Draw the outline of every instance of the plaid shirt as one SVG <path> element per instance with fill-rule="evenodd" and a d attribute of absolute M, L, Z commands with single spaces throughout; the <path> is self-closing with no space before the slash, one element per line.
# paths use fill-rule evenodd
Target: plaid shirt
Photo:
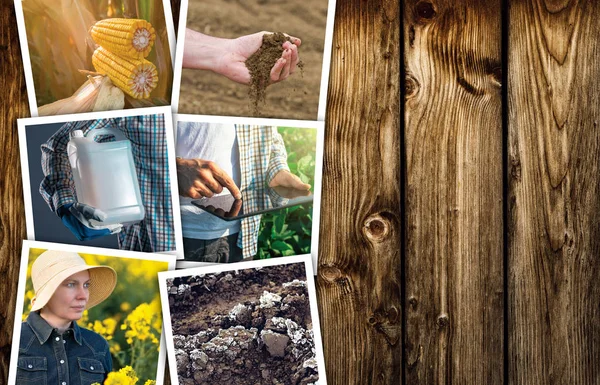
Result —
<path fill-rule="evenodd" d="M 129 117 L 70 122 L 65 124 L 41 147 L 42 153 L 41 162 L 45 177 L 40 184 L 40 193 L 52 211 L 56 212 L 59 207 L 76 202 L 76 193 L 66 149 L 71 131 L 82 130 L 86 135 L 90 130 L 108 127 L 119 129 L 132 142 L 132 150 L 142 199 L 145 211 L 144 221 L 124 227 L 118 235 L 120 249 L 150 252 L 161 252 L 175 250 L 175 238 L 167 158 L 167 144 L 165 134 L 164 115 L 157 114 Z M 101 142 L 107 137 L 99 136 Z"/>
<path fill-rule="evenodd" d="M 243 125 L 235 125 L 239 147 L 240 159 L 241 182 L 240 189 L 243 195 L 245 208 L 252 209 L 271 206 L 269 202 L 259 202 L 258 199 L 269 199 L 262 194 L 258 197 L 248 196 L 248 190 L 259 190 L 270 182 L 279 171 L 284 170 L 290 171 L 287 165 L 287 155 L 283 140 L 277 131 L 277 127 L 269 126 Z M 243 251 L 243 259 L 249 259 L 257 253 L 257 243 L 260 225 L 260 215 L 242 219 L 240 234 L 238 238 L 238 245 Z"/>

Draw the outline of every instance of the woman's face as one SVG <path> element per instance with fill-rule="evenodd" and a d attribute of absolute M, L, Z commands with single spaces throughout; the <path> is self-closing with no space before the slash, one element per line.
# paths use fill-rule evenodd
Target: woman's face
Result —
<path fill-rule="evenodd" d="M 72 275 L 63 281 L 58 287 L 51 298 L 41 311 L 45 315 L 50 316 L 56 321 L 69 323 L 80 319 L 89 299 L 89 290 L 90 278 L 89 271 L 86 270 Z"/>

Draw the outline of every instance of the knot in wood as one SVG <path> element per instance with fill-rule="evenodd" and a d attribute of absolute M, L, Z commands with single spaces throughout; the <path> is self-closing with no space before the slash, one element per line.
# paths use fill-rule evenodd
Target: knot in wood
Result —
<path fill-rule="evenodd" d="M 408 303 L 413 310 L 417 308 L 418 302 L 417 298 L 414 296 L 410 296 L 408 300 Z"/>
<path fill-rule="evenodd" d="M 385 218 L 379 214 L 375 214 L 368 217 L 365 222 L 363 227 L 363 231 L 366 237 L 372 241 L 379 242 L 383 241 L 389 234 L 391 225 L 389 219 Z"/>
<path fill-rule="evenodd" d="M 418 21 L 423 22 L 427 22 L 434 18 L 437 13 L 433 4 L 429 1 L 419 1 L 415 7 L 415 11 Z"/>
<path fill-rule="evenodd" d="M 325 266 L 319 266 L 318 272 L 321 277 L 326 281 L 330 283 L 333 283 L 339 280 L 342 276 L 341 270 L 335 266 L 327 265 Z"/>
<path fill-rule="evenodd" d="M 400 312 L 397 307 L 392 305 L 388 311 L 387 312 L 387 317 L 388 321 L 392 324 L 397 324 L 400 318 Z"/>
<path fill-rule="evenodd" d="M 490 73 L 490 75 L 493 81 L 497 86 L 501 86 L 502 84 L 502 67 L 498 66 L 495 66 Z"/>
<path fill-rule="evenodd" d="M 376 314 L 372 314 L 368 319 L 367 321 L 370 326 L 375 326 L 380 323 L 380 322 Z"/>
<path fill-rule="evenodd" d="M 447 314 L 442 314 L 440 315 L 439 315 L 436 321 L 438 328 L 444 328 L 448 326 L 450 322 L 449 317 Z"/>
<path fill-rule="evenodd" d="M 416 78 L 413 76 L 409 74 L 407 74 L 405 78 L 405 97 L 408 98 L 414 97 L 418 92 L 420 85 Z"/>

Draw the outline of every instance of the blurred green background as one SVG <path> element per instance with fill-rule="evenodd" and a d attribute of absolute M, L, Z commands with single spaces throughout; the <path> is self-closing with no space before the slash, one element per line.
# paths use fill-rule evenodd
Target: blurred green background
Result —
<path fill-rule="evenodd" d="M 156 379 L 160 338 L 162 330 L 162 314 L 158 283 L 157 272 L 168 270 L 168 263 L 148 260 L 79 253 L 88 265 L 106 265 L 112 267 L 117 273 L 117 284 L 112 294 L 103 302 L 84 312 L 82 319 L 78 321 L 79 326 L 92 330 L 101 335 L 108 341 L 113 359 L 113 371 L 116 372 L 122 369 L 138 378 L 140 384 L 150 383 Z M 30 249 L 23 315 L 23 320 L 27 318 L 34 293 L 31 279 L 31 267 L 36 258 L 47 249 Z"/>
<path fill-rule="evenodd" d="M 268 213 L 262 215 L 258 241 L 258 250 L 254 259 L 261 259 L 311 253 L 311 237 L 313 204 L 296 206 Z M 288 165 L 292 174 L 299 176 L 302 181 L 311 185 L 311 192 L 314 192 L 315 165 L 316 153 L 317 129 L 288 127 L 278 127 L 278 131 L 284 141 L 288 157 Z"/>

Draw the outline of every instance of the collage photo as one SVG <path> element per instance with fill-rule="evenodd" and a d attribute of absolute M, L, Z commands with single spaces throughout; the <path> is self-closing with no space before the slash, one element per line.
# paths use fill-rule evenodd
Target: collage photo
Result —
<path fill-rule="evenodd" d="M 27 240 L 23 240 L 8 384 L 148 385 L 245 384 L 327 384 L 315 284 L 318 251 L 327 93 L 331 55 L 335 0 L 313 0 L 288 4 L 273 0 L 182 0 L 178 14 L 172 13 L 170 0 L 74 0 L 70 1 L 14 0 L 31 117 L 17 120 Z"/>

